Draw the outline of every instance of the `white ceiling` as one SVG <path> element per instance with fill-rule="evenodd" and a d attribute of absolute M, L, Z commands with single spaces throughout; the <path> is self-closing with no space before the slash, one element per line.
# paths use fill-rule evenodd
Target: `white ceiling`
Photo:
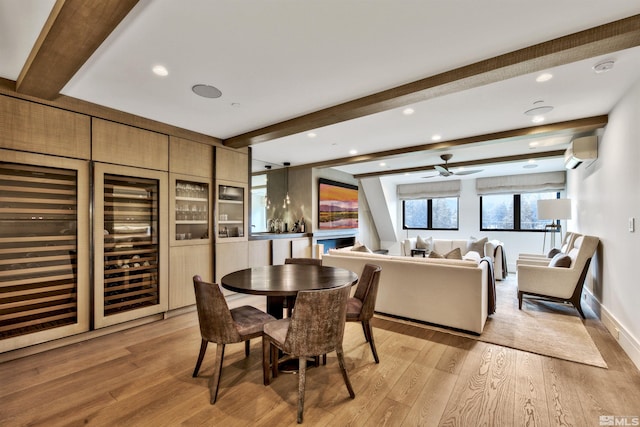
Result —
<path fill-rule="evenodd" d="M 62 94 L 224 139 L 485 59 L 640 13 L 639 2 L 626 0 L 539 0 L 535 2 L 496 0 L 274 0 L 270 1 L 198 0 L 142 0 L 63 89 Z M 532 126 L 529 116 L 522 114 L 536 103 L 555 107 L 544 123 L 552 123 L 608 113 L 625 90 L 640 78 L 640 47 L 551 69 L 554 79 L 538 84 L 532 74 L 414 104 L 414 115 L 404 116 L 401 108 L 317 129 L 315 139 L 299 133 L 252 147 L 255 168 L 289 161 L 294 165 L 347 157 L 350 149 L 362 154 L 428 143 L 435 132 L 446 140 Z M 55 0 L 0 0 L 0 77 L 16 80 Z M 344 171 L 357 174 L 382 170 L 439 164 L 441 152 L 427 151 L 385 160 L 385 168 L 377 161 L 338 167 Z M 452 149 L 454 162 L 532 152 L 528 141 L 509 141 L 482 146 Z M 561 159 L 540 161 L 537 169 L 522 169 L 523 164 L 495 167 L 483 165 L 483 175 L 562 169 Z M 190 89 L 197 83 L 215 85 L 224 94 L 218 99 L 199 98 Z M 604 58 L 616 60 L 613 71 L 596 75 L 590 67 Z M 167 77 L 156 77 L 150 70 L 158 63 L 170 70 Z M 397 181 L 420 180 L 432 172 L 397 177 Z M 561 138 L 546 149 L 565 148 L 569 138 Z"/>

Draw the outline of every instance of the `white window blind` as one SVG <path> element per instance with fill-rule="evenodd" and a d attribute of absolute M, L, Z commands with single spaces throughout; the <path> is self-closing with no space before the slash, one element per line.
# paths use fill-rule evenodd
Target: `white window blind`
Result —
<path fill-rule="evenodd" d="M 564 171 L 506 176 L 481 178 L 476 179 L 476 189 L 478 195 L 506 194 L 515 194 L 535 192 L 556 191 L 561 191 L 565 189 L 566 175 Z"/>
<path fill-rule="evenodd" d="M 433 198 L 456 197 L 460 197 L 460 180 L 448 180 L 446 181 L 428 183 L 402 184 L 397 186 L 397 195 L 400 200 L 425 199 Z"/>

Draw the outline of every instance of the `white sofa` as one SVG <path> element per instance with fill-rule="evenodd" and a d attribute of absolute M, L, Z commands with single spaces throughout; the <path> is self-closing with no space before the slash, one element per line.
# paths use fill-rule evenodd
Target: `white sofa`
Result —
<path fill-rule="evenodd" d="M 366 262 L 382 267 L 375 310 L 382 313 L 426 322 L 480 334 L 483 330 L 488 314 L 489 290 L 490 280 L 488 263 L 465 260 L 438 259 L 417 257 L 392 256 L 344 250 L 330 250 L 328 254 L 323 255 L 323 265 L 345 268 L 360 274 Z M 493 281 L 491 287 L 493 293 Z"/>
<path fill-rule="evenodd" d="M 508 273 L 506 259 L 502 242 L 495 240 L 488 240 L 484 246 L 484 253 L 479 253 L 480 257 L 487 256 L 493 261 L 494 265 L 495 280 L 504 280 Z M 467 254 L 468 240 L 454 239 L 432 239 L 433 245 L 432 250 L 443 255 L 459 247 L 463 256 Z M 401 254 L 404 256 L 411 256 L 411 251 L 416 249 L 417 237 L 414 237 L 403 240 L 401 247 Z"/>

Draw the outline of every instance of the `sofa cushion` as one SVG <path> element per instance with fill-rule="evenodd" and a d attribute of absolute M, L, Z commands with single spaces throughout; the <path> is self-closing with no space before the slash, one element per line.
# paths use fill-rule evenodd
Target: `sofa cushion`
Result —
<path fill-rule="evenodd" d="M 475 251 L 482 257 L 486 256 L 485 255 L 485 245 L 488 241 L 488 237 L 485 237 L 481 239 L 477 239 L 474 237 L 470 237 L 470 238 L 467 242 L 467 252 L 471 251 Z"/>
<path fill-rule="evenodd" d="M 429 252 L 433 249 L 433 241 L 432 237 L 427 237 L 429 238 L 424 239 L 420 236 L 417 236 L 416 245 L 416 249 L 423 249 Z"/>
<path fill-rule="evenodd" d="M 460 248 L 456 248 L 452 250 L 443 255 L 433 251 L 430 252 L 429 255 L 430 258 L 438 258 L 453 259 L 462 260 L 462 254 Z"/>
<path fill-rule="evenodd" d="M 565 254 L 559 253 L 554 256 L 549 263 L 549 267 L 552 267 L 571 268 L 572 258 Z"/>

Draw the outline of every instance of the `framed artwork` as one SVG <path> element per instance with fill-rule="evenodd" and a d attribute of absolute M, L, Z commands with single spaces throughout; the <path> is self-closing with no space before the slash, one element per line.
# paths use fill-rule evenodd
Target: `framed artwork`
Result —
<path fill-rule="evenodd" d="M 319 178 L 318 205 L 319 229 L 349 229 L 358 228 L 358 187 L 354 185 L 328 180 L 329 179 Z"/>

